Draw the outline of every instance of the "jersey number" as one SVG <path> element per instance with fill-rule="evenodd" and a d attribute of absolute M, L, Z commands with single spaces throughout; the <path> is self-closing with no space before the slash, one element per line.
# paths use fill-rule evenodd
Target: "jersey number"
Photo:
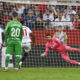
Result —
<path fill-rule="evenodd" d="M 17 29 L 13 28 L 10 30 L 12 31 L 11 36 L 14 37 L 19 37 L 20 35 L 20 28 L 15 28 Z"/>
<path fill-rule="evenodd" d="M 23 31 L 23 36 L 27 36 L 27 30 L 25 28 Z"/>

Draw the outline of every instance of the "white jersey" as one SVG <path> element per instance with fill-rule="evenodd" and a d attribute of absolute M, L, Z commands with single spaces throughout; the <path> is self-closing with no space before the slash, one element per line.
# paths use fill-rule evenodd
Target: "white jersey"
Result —
<path fill-rule="evenodd" d="M 66 39 L 67 37 L 66 32 L 61 32 L 61 34 L 58 32 L 56 32 L 55 35 L 57 38 L 65 43 L 66 43 Z"/>
<path fill-rule="evenodd" d="M 3 31 L 0 27 L 0 44 L 2 44 L 2 33 Z"/>
<path fill-rule="evenodd" d="M 24 26 L 23 27 L 23 36 L 22 43 L 30 43 L 31 42 L 30 33 L 32 33 L 32 32 L 28 27 Z"/>

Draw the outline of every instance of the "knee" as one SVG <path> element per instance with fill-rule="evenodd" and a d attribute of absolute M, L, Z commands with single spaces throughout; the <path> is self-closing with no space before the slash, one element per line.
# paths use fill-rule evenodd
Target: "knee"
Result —
<path fill-rule="evenodd" d="M 67 48 L 67 51 L 72 51 L 72 48 Z"/>
<path fill-rule="evenodd" d="M 10 57 L 9 58 L 13 56 L 9 54 L 7 54 L 6 57 Z"/>
<path fill-rule="evenodd" d="M 16 55 L 16 60 L 17 62 L 20 61 L 21 57 L 21 55 Z"/>
<path fill-rule="evenodd" d="M 11 55 L 9 54 L 7 54 L 6 59 L 7 63 L 10 59 Z"/>
<path fill-rule="evenodd" d="M 16 58 L 21 58 L 21 55 L 16 55 Z"/>
<path fill-rule="evenodd" d="M 68 62 L 72 61 L 70 59 L 66 59 L 67 63 Z"/>

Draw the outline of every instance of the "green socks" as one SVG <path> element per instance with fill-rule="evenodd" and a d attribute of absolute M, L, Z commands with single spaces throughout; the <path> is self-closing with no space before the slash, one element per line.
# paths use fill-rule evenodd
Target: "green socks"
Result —
<path fill-rule="evenodd" d="M 7 56 L 5 62 L 5 67 L 8 67 L 9 62 L 10 58 L 11 57 Z"/>
<path fill-rule="evenodd" d="M 16 68 L 19 68 L 20 58 L 20 56 L 16 56 Z"/>
<path fill-rule="evenodd" d="M 16 56 L 16 68 L 19 68 L 20 58 L 20 56 Z M 7 56 L 5 62 L 5 67 L 7 68 L 10 60 L 10 56 Z"/>

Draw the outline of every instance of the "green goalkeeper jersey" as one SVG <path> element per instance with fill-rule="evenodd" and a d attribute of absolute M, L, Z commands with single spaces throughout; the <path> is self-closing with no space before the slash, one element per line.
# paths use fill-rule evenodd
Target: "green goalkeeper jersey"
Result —
<path fill-rule="evenodd" d="M 5 30 L 5 41 L 6 43 L 8 39 L 8 41 L 13 40 L 22 40 L 23 32 L 22 25 L 19 21 L 15 20 L 13 20 L 9 22 L 8 23 Z"/>

